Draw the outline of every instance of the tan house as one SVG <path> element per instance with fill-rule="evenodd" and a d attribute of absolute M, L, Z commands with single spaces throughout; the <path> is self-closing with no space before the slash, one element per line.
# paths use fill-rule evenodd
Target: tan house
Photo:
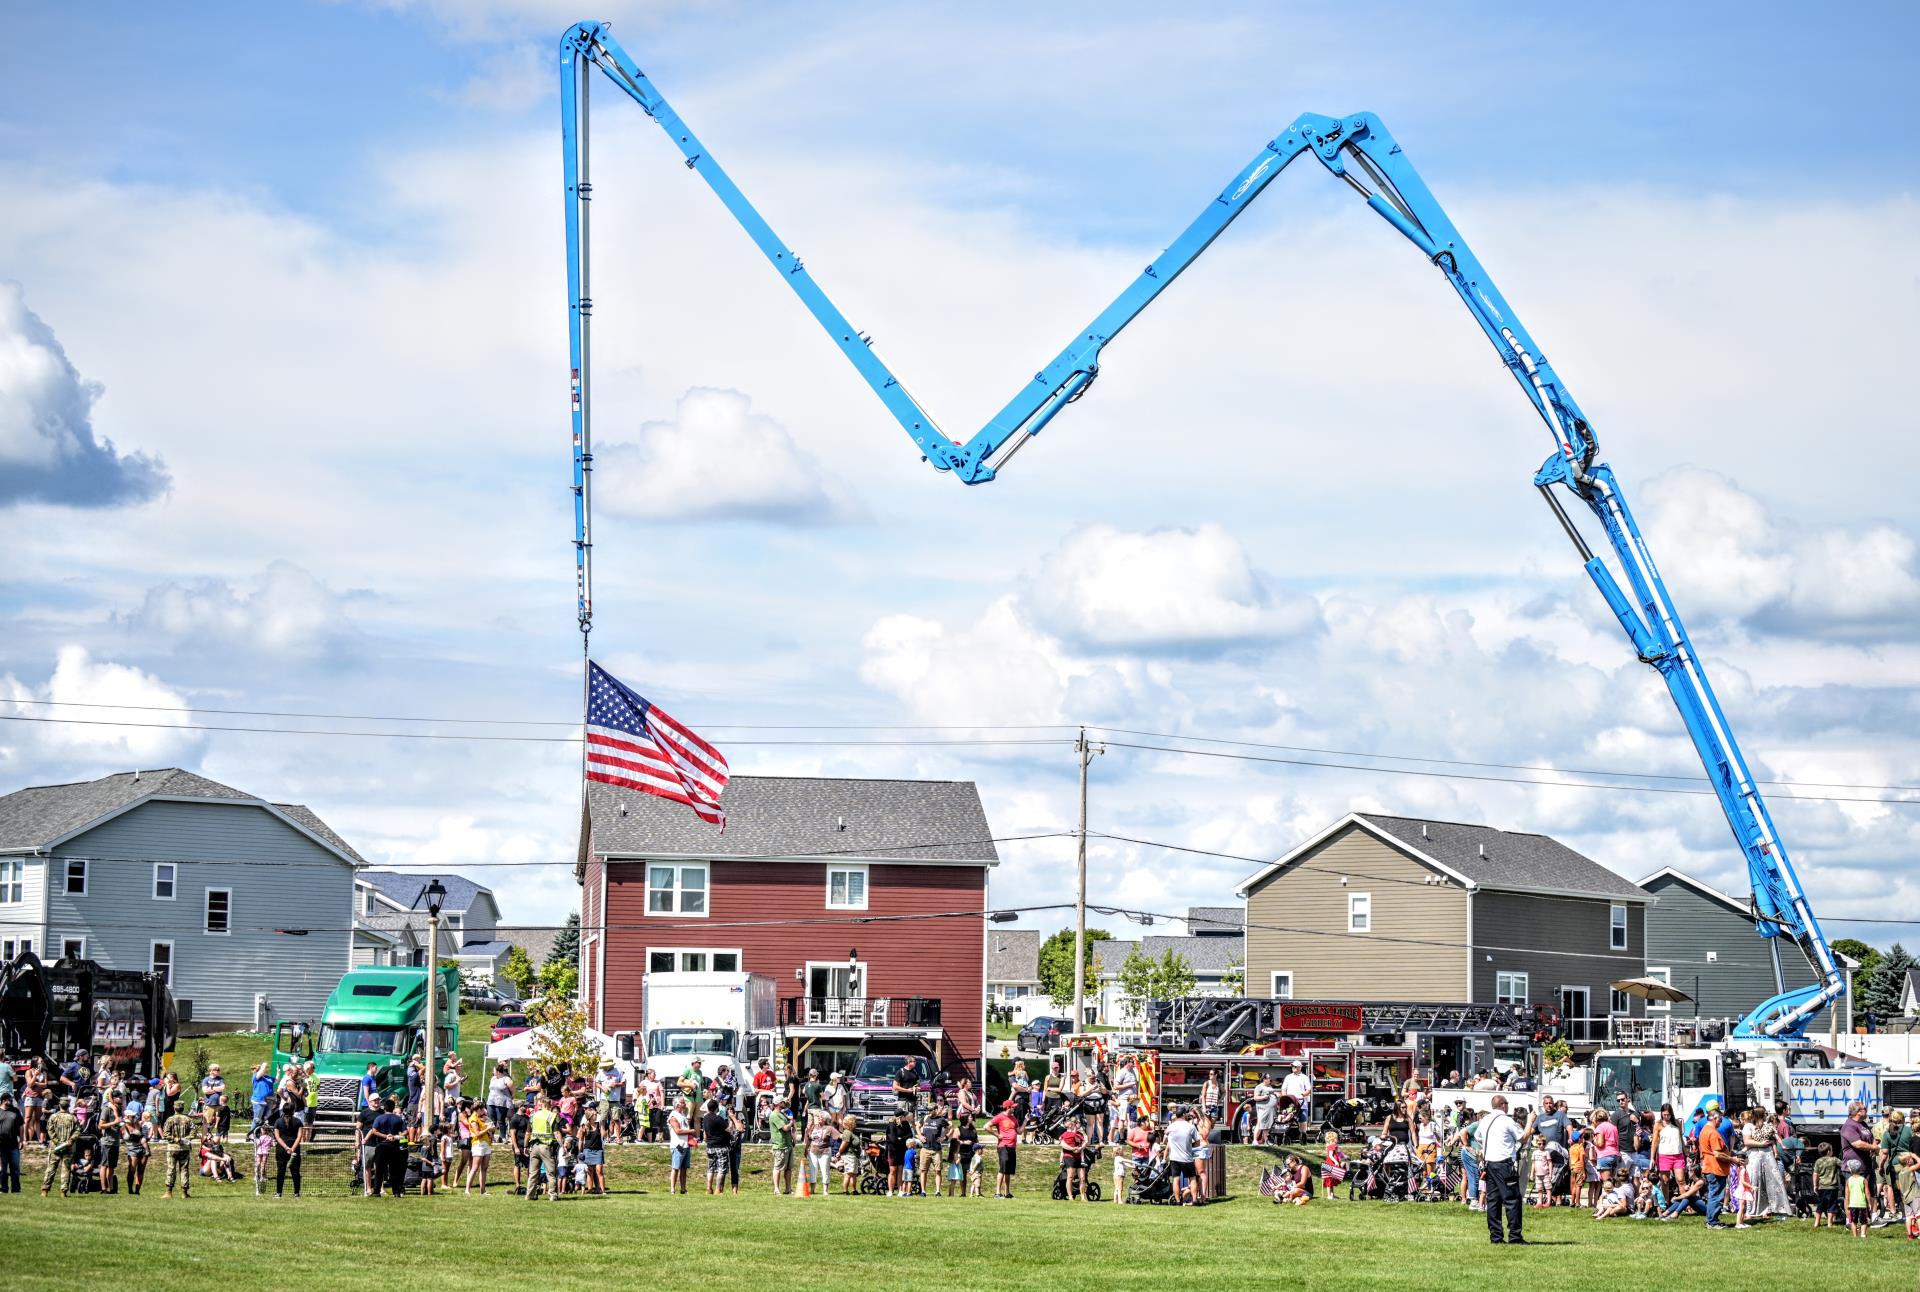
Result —
<path fill-rule="evenodd" d="M 1353 813 L 1251 876 L 1236 889 L 1247 906 L 1246 989 L 1249 995 L 1314 999 L 1524 1003 L 1557 1007 L 1575 1041 L 1604 1039 L 1607 1017 L 1644 1013 L 1642 1002 L 1610 990 L 1609 983 L 1644 974 L 1646 913 L 1657 898 L 1598 863 L 1546 836 L 1372 813 Z"/>

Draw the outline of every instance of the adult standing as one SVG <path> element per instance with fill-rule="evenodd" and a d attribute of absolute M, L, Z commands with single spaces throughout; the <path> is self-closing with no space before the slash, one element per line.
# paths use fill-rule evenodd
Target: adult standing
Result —
<path fill-rule="evenodd" d="M 202 1108 L 211 1107 L 216 1111 L 216 1128 L 219 1139 L 228 1139 L 231 1121 L 231 1108 L 227 1098 L 226 1085 L 220 1064 L 216 1063 L 209 1067 L 207 1076 L 201 1081 L 200 1092 Z"/>
<path fill-rule="evenodd" d="M 1719 1217 L 1725 1201 L 1730 1170 L 1734 1157 L 1721 1121 L 1717 1102 L 1708 1102 L 1697 1140 L 1702 1173 L 1706 1181 L 1706 1227 L 1712 1229 L 1725 1228 L 1720 1224 Z"/>
<path fill-rule="evenodd" d="M 535 1108 L 529 1118 L 529 1144 L 532 1161 L 527 1195 L 530 1199 L 535 1193 L 535 1182 L 544 1177 L 549 1198 L 557 1203 L 560 1197 L 561 1183 L 558 1171 L 557 1144 L 559 1115 L 544 1092 L 536 1098 Z"/>
<path fill-rule="evenodd" d="M 361 1186 L 364 1196 L 371 1197 L 377 1190 L 381 1165 L 378 1140 L 372 1134 L 373 1124 L 383 1111 L 379 1097 L 374 1095 L 356 1112 L 355 1125 L 356 1140 L 355 1152 L 359 1167 Z"/>
<path fill-rule="evenodd" d="M 490 1163 L 497 1132 L 491 1109 L 469 1108 L 465 1116 L 465 1125 L 468 1137 L 470 1158 L 464 1186 L 467 1193 L 471 1194 L 474 1181 L 477 1175 L 481 1196 L 486 1196 Z"/>
<path fill-rule="evenodd" d="M 1113 1120 L 1131 1125 L 1136 1116 L 1139 1091 L 1139 1080 L 1136 1055 L 1126 1054 L 1121 1056 L 1112 1081 Z"/>
<path fill-rule="evenodd" d="M 278 1116 L 272 1125 L 273 1144 L 276 1168 L 276 1198 L 283 1197 L 289 1174 L 292 1178 L 294 1197 L 299 1198 L 301 1191 L 301 1146 L 304 1127 L 296 1107 L 290 1103 L 283 1102 Z"/>
<path fill-rule="evenodd" d="M 1683 1133 L 1670 1104 L 1663 1104 L 1653 1135 L 1653 1166 L 1670 1194 L 1685 1164 L 1685 1145 Z"/>
<path fill-rule="evenodd" d="M 1529 1111 L 1525 1125 L 1518 1123 L 1508 1112 L 1508 1102 L 1504 1095 L 1496 1093 L 1490 1101 L 1493 1111 L 1481 1133 L 1483 1162 L 1482 1175 L 1486 1190 L 1486 1215 L 1491 1242 L 1513 1245 L 1527 1245 L 1522 1233 L 1523 1213 L 1523 1193 L 1518 1167 L 1520 1144 L 1532 1131 L 1534 1114 Z"/>
<path fill-rule="evenodd" d="M 670 1150 L 670 1193 L 686 1194 L 691 1159 L 693 1132 L 688 1099 L 683 1096 L 676 1099 L 667 1119 L 666 1128 Z"/>
<path fill-rule="evenodd" d="M 1855 1170 L 1848 1163 L 1857 1163 L 1859 1173 L 1865 1178 L 1869 1197 L 1875 1196 L 1875 1169 L 1878 1147 L 1866 1123 L 1866 1108 L 1863 1103 L 1855 1102 L 1848 1106 L 1848 1116 L 1841 1129 L 1842 1150 L 1841 1155 L 1843 1172 Z"/>
<path fill-rule="evenodd" d="M 1747 1220 L 1764 1219 L 1771 1216 L 1790 1216 L 1792 1212 L 1783 1171 L 1776 1155 L 1776 1137 L 1772 1118 L 1756 1109 L 1748 1109 L 1743 1135 L 1747 1178 L 1750 1183 L 1751 1197 Z"/>
<path fill-rule="evenodd" d="M 1195 1178 L 1195 1148 L 1198 1141 L 1198 1132 L 1185 1106 L 1177 1106 L 1165 1134 L 1175 1199 L 1183 1205 L 1195 1205 L 1197 1193 Z"/>
<path fill-rule="evenodd" d="M 1013 1198 L 1013 1181 L 1017 1168 L 1017 1146 L 1020 1138 L 1021 1122 L 1015 1111 L 1019 1104 L 1017 1098 L 1011 1097 L 1003 1104 L 1001 1111 L 988 1122 L 996 1137 L 997 1157 L 996 1198 Z"/>
<path fill-rule="evenodd" d="M 786 1108 L 776 1102 L 769 1106 L 766 1116 L 766 1126 L 772 1158 L 772 1190 L 777 1195 L 783 1195 L 792 1190 L 794 1150 L 793 1118 Z M 815 1116 L 808 1130 L 821 1119 Z M 769 1092 L 771 1089 L 771 1079 L 769 1074 Z"/>
<path fill-rule="evenodd" d="M 1299 1111 L 1300 1118 L 1304 1121 L 1310 1115 L 1310 1102 L 1313 1091 L 1313 1083 L 1301 1060 L 1295 1060 L 1288 1075 L 1283 1080 L 1281 1086 L 1281 1095 L 1293 1099 Z"/>
<path fill-rule="evenodd" d="M 190 1186 L 194 1173 L 192 1156 L 195 1151 L 193 1125 L 177 1101 L 162 1127 L 162 1134 L 168 1153 L 168 1173 L 163 1197 L 170 1198 L 177 1183 L 183 1198 L 190 1197 Z"/>
<path fill-rule="evenodd" d="M 70 1165 L 74 1151 L 74 1142 L 78 1136 L 79 1122 L 68 1107 L 69 1097 L 62 1095 L 54 1098 L 54 1110 L 47 1120 L 47 1162 L 43 1176 L 42 1197 L 48 1196 L 56 1177 L 60 1178 L 62 1195 L 69 1191 L 71 1180 Z"/>
<path fill-rule="evenodd" d="M 250 1099 L 252 1118 L 248 1134 L 249 1138 L 258 1135 L 267 1122 L 267 1105 L 273 1096 L 274 1085 L 270 1061 L 264 1061 L 252 1069 L 250 1084 Z"/>
<path fill-rule="evenodd" d="M 399 1110 L 399 1100 L 389 1095 L 369 1128 L 368 1135 L 375 1147 L 375 1161 L 370 1196 L 379 1196 L 384 1185 L 390 1195 L 397 1198 L 405 1194 L 405 1150 L 403 1141 L 408 1123 Z"/>
<path fill-rule="evenodd" d="M 830 1076 L 825 1090 L 822 1095 L 822 1104 L 829 1117 L 837 1119 L 845 1116 L 849 1111 L 851 1098 L 849 1087 L 841 1072 L 836 1070 Z"/>
<path fill-rule="evenodd" d="M 0 1194 L 8 1193 L 17 1194 L 21 1192 L 20 1157 L 24 1120 L 16 1105 L 10 1089 L 8 1093 L 0 1094 Z"/>
<path fill-rule="evenodd" d="M 1277 1105 L 1277 1094 L 1268 1077 L 1263 1073 L 1251 1094 L 1254 1118 L 1252 1143 L 1265 1146 L 1269 1142 Z"/>
<path fill-rule="evenodd" d="M 717 1099 L 708 1099 L 700 1123 L 701 1138 L 705 1147 L 707 1160 L 706 1191 L 709 1196 L 717 1196 L 724 1193 L 732 1142 L 732 1120 L 728 1112 Z"/>
<path fill-rule="evenodd" d="M 513 1104 L 514 1089 L 509 1066 L 505 1060 L 498 1062 L 489 1081 L 486 1111 L 497 1135 L 505 1133 Z"/>

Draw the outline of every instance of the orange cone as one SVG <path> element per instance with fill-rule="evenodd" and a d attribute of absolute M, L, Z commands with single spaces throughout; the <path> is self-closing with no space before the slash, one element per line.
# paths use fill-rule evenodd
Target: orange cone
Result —
<path fill-rule="evenodd" d="M 804 1198 L 811 1198 L 810 1173 L 803 1174 L 802 1187 L 799 1195 Z"/>

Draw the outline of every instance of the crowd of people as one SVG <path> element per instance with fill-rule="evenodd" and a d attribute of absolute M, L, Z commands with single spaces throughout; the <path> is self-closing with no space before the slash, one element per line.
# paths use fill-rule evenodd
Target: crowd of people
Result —
<path fill-rule="evenodd" d="M 1299 1062 L 1276 1082 L 1262 1076 L 1229 1105 L 1212 1077 L 1195 1104 L 1170 1107 L 1165 1121 L 1141 1114 L 1141 1073 L 1131 1055 L 1065 1074 L 1013 1064 L 1008 1098 L 988 1110 L 966 1080 L 935 1098 L 911 1061 L 894 1074 L 891 1116 L 863 1123 L 844 1074 L 808 1070 L 777 1077 L 766 1060 L 742 1074 L 723 1064 L 710 1077 L 696 1058 L 678 1075 L 643 1069 L 632 1084 L 610 1059 L 589 1071 L 534 1066 L 520 1082 L 503 1061 L 471 1098 L 457 1056 L 431 1088 L 418 1062 L 408 1070 L 404 1096 L 383 1094 L 377 1064 L 363 1077 L 351 1159 L 355 1187 L 368 1196 L 494 1189 L 494 1156 L 505 1157 L 497 1184 L 531 1200 L 606 1194 L 608 1147 L 656 1142 L 668 1148 L 670 1192 L 687 1194 L 699 1159 L 707 1195 L 739 1194 L 743 1146 L 762 1137 L 771 1151 L 771 1190 L 781 1196 L 981 1197 L 991 1147 L 995 1198 L 1013 1198 L 1022 1148 L 1058 1154 L 1053 1197 L 1086 1203 L 1099 1197 L 1099 1162 L 1111 1156 L 1111 1199 L 1203 1205 L 1225 1190 L 1220 1148 L 1229 1137 L 1260 1146 L 1299 1138 L 1291 1126 L 1312 1090 Z M 1520 1241 L 1524 1208 L 1583 1207 L 1597 1220 L 1698 1218 L 1710 1229 L 1746 1229 L 1794 1216 L 1858 1234 L 1896 1223 L 1920 1240 L 1920 1143 L 1900 1110 L 1872 1120 L 1855 1104 L 1835 1146 L 1807 1144 L 1782 1107 L 1728 1117 L 1714 1100 L 1688 1114 L 1636 1109 L 1625 1094 L 1578 1116 L 1549 1095 L 1532 1111 L 1510 1113 L 1501 1093 L 1477 1110 L 1450 1090 L 1526 1088 L 1482 1073 L 1464 1083 L 1454 1073 L 1436 1085 L 1409 1080 L 1376 1133 L 1347 1153 L 1328 1131 L 1316 1164 L 1304 1151 L 1287 1152 L 1262 1178 L 1260 1191 L 1278 1204 L 1305 1205 L 1347 1183 L 1349 1198 L 1455 1200 L 1487 1215 L 1495 1240 Z M 0 1193 L 21 1191 L 21 1146 L 46 1147 L 41 1193 L 142 1191 L 153 1156 L 160 1154 L 167 1198 L 200 1180 L 239 1181 L 245 1165 L 233 1153 L 238 1108 L 251 1113 L 243 1132 L 256 1193 L 298 1197 L 319 1096 L 311 1064 L 261 1065 L 232 1089 L 218 1063 L 192 1089 L 173 1071 L 149 1081 L 83 1052 L 63 1067 L 38 1057 L 19 1077 L 0 1064 Z M 1237 1136 L 1229 1133 L 1228 1112 L 1241 1114 Z"/>

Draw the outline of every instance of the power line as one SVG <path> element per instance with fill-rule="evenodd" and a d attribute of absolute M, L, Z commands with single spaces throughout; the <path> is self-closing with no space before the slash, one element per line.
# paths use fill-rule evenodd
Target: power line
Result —
<path fill-rule="evenodd" d="M 1111 748 L 1122 748 L 1198 757 L 1313 768 L 1361 771 L 1378 774 L 1501 784 L 1528 785 L 1552 788 L 1574 788 L 1630 793 L 1653 793 L 1714 798 L 1713 791 L 1649 785 L 1616 785 L 1597 782 L 1483 775 L 1463 772 L 1447 772 L 1405 768 L 1378 767 L 1359 764 L 1175 747 L 1108 740 L 1104 744 Z M 1898 799 L 1807 794 L 1774 795 L 1774 801 L 1798 801 L 1920 806 L 1920 799 Z"/>
<path fill-rule="evenodd" d="M 1547 772 L 1558 774 L 1670 780 L 1698 784 L 1711 784 L 1708 778 L 1696 775 L 1554 766 L 1543 764 L 1505 763 L 1311 747 L 1090 725 L 1091 730 L 1151 738 L 1340 757 L 1369 758 L 1488 769 Z M 1920 786 L 1816 781 L 1789 781 L 1756 779 L 1754 784 L 1787 788 L 1798 786 L 1885 791 L 1901 793 L 1920 793 Z"/>

